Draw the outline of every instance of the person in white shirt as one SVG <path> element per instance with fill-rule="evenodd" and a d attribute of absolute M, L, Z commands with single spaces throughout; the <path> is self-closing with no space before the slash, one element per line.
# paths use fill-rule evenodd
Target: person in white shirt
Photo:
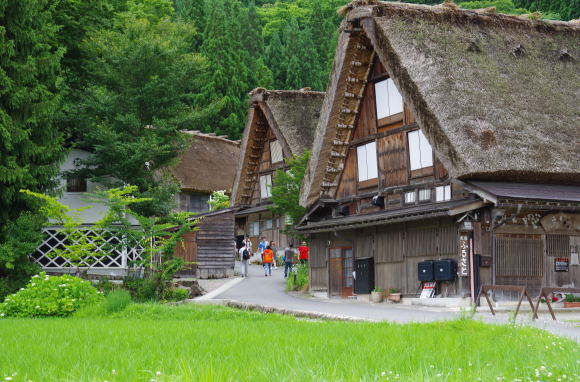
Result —
<path fill-rule="evenodd" d="M 239 250 L 241 265 L 241 276 L 243 277 L 247 277 L 248 275 L 248 263 L 251 255 L 247 248 L 245 243 L 242 243 L 242 247 Z"/>

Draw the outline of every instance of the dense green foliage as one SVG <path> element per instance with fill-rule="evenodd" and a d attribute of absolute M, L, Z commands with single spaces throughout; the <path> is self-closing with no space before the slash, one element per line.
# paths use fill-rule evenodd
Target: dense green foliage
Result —
<path fill-rule="evenodd" d="M 294 269 L 292 273 L 288 276 L 287 280 L 286 291 L 305 291 L 308 289 L 309 279 L 309 270 L 307 264 L 298 264 L 294 265 Z"/>
<path fill-rule="evenodd" d="M 218 191 L 214 191 L 211 196 L 210 201 L 209 199 L 208 203 L 210 207 L 210 211 L 215 211 L 223 209 L 228 208 L 230 203 L 230 199 L 228 195 L 226 194 L 224 190 L 220 190 Z"/>
<path fill-rule="evenodd" d="M 86 306 L 98 304 L 102 298 L 99 291 L 88 281 L 70 275 L 56 276 L 49 276 L 44 273 L 32 277 L 29 283 L 22 289 L 16 293 L 7 297 L 4 302 L 0 305 L 0 317 L 38 317 L 61 316 L 68 316 L 80 308 Z"/>
<path fill-rule="evenodd" d="M 304 214 L 305 210 L 299 203 L 301 185 L 307 168 L 310 155 L 310 151 L 305 152 L 285 161 L 288 166 L 287 172 L 279 169 L 275 171 L 274 179 L 274 183 L 271 189 L 271 197 L 272 205 L 268 206 L 269 210 L 276 214 L 281 215 L 286 217 L 291 225 L 295 224 L 301 219 Z"/>
<path fill-rule="evenodd" d="M 27 212 L 23 212 L 15 219 L 6 224 L 5 239 L 0 242 L 0 302 L 7 295 L 14 292 L 25 285 L 31 276 L 39 271 L 39 267 L 28 260 L 28 256 L 35 250 L 42 240 L 43 236 L 41 232 L 44 220 L 44 216 Z"/>
<path fill-rule="evenodd" d="M 58 27 L 52 18 L 55 2 L 50 0 L 27 1 L 9 0 L 0 2 L 0 296 L 21 286 L 24 277 L 30 275 L 31 266 L 26 260 L 26 252 L 37 243 L 39 226 L 35 221 L 43 219 L 23 212 L 33 207 L 19 193 L 21 187 L 39 191 L 54 187 L 54 177 L 58 170 L 58 162 L 63 153 L 62 136 L 55 121 L 63 93 L 63 80 L 60 62 L 65 50 L 57 41 Z"/>
<path fill-rule="evenodd" d="M 292 317 L 236 310 L 223 307 L 186 304 L 178 306 L 132 304 L 108 317 L 70 318 L 51 318 L 40 320 L 0 319 L 0 378 L 15 374 L 18 381 L 139 381 L 143 380 L 170 381 L 388 381 L 530 381 L 577 381 L 580 377 L 579 349 L 577 343 L 534 328 L 492 325 L 470 320 L 459 320 L 424 324 L 360 323 L 297 319 Z"/>

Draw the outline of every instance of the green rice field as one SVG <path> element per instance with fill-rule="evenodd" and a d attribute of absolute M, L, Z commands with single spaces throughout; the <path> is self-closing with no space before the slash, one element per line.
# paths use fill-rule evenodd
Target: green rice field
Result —
<path fill-rule="evenodd" d="M 578 343 L 527 327 L 494 326 L 467 319 L 425 324 L 360 323 L 298 319 L 292 317 L 236 310 L 224 307 L 192 305 L 171 306 L 155 304 L 133 304 L 121 312 L 106 317 L 29 319 L 0 319 L 0 380 L 27 381 L 330 381 L 580 381 L 580 352 Z"/>

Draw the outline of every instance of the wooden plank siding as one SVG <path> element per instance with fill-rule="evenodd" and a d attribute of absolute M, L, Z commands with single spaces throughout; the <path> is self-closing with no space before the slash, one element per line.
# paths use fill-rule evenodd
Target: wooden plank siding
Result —
<path fill-rule="evenodd" d="M 348 150 L 347 157 L 345 161 L 344 169 L 341 177 L 337 192 L 337 198 L 343 198 L 355 195 L 357 191 L 357 168 L 356 149 L 352 148 Z"/>
<path fill-rule="evenodd" d="M 378 158 L 380 183 L 382 187 L 386 187 L 404 185 L 408 183 L 407 172 L 406 133 L 400 131 L 399 133 L 388 135 L 377 140 L 378 152 Z"/>
<path fill-rule="evenodd" d="M 174 253 L 175 257 L 183 259 L 186 263 L 196 263 L 197 261 L 196 231 L 192 231 L 184 234 L 180 242 L 176 246 Z M 182 270 L 177 273 L 180 275 L 195 275 L 196 271 L 196 264 L 188 264 L 186 269 Z"/>
<path fill-rule="evenodd" d="M 198 226 L 198 231 L 187 233 L 183 238 L 184 245 L 177 245 L 175 252 L 175 256 L 182 258 L 186 261 L 195 261 L 196 265 L 192 268 L 196 272 L 185 272 L 182 274 L 194 274 L 198 277 L 202 278 L 225 277 L 233 275 L 234 261 L 234 212 L 228 212 L 224 213 L 207 216 L 203 216 Z"/>

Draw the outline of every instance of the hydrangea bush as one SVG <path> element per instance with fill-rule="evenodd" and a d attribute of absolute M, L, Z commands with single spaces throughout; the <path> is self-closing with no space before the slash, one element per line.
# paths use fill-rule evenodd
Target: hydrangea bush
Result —
<path fill-rule="evenodd" d="M 68 316 L 80 308 L 89 305 L 100 303 L 102 300 L 102 295 L 89 281 L 83 280 L 77 277 L 68 275 L 58 276 L 49 276 L 43 272 L 38 275 L 33 276 L 25 288 L 20 289 L 17 293 L 8 296 L 0 306 L 0 317 L 29 317 Z"/>

